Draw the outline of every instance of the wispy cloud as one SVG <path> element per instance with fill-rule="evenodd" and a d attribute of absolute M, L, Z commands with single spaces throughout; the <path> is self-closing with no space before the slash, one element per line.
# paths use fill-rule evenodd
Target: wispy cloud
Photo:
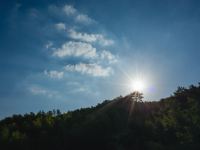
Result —
<path fill-rule="evenodd" d="M 59 16 L 66 16 L 72 18 L 76 23 L 85 24 L 83 25 L 88 25 L 96 22 L 96 21 L 88 16 L 88 15 L 81 12 L 75 8 L 71 5 L 65 4 L 67 5 L 62 6 L 64 7 L 59 7 L 55 5 L 51 5 L 49 6 L 49 10 L 50 12 L 58 15 Z"/>
<path fill-rule="evenodd" d="M 62 57 L 60 58 L 67 56 L 80 57 L 89 58 L 93 58 L 97 57 L 96 50 L 97 49 L 92 46 L 92 45 L 88 43 L 80 42 L 69 41 L 69 42 L 64 43 L 61 48 L 55 50 L 53 54 L 55 56 Z"/>
<path fill-rule="evenodd" d="M 45 69 L 44 74 L 51 78 L 56 79 L 62 79 L 64 75 L 64 72 L 61 71 L 61 72 L 54 70 L 48 71 L 46 70 Z"/>
<path fill-rule="evenodd" d="M 65 30 L 66 28 L 65 24 L 61 22 L 62 23 L 59 23 L 55 24 L 55 28 L 58 30 Z"/>
<path fill-rule="evenodd" d="M 77 14 L 75 18 L 75 21 L 78 22 L 86 24 L 90 24 L 94 22 L 96 22 L 87 15 L 85 14 Z"/>
<path fill-rule="evenodd" d="M 87 42 L 94 43 L 92 42 L 97 42 L 102 45 L 105 46 L 111 45 L 115 42 L 114 41 L 110 39 L 106 39 L 102 34 L 90 34 L 86 33 L 78 32 L 72 29 L 71 29 L 67 32 L 69 33 L 69 37 L 73 39 L 82 41 Z"/>
<path fill-rule="evenodd" d="M 66 92 L 71 93 L 78 93 L 85 92 L 83 93 L 89 92 L 90 92 L 90 91 L 86 85 L 75 81 L 70 81 L 65 84 L 69 87 L 71 88 Z"/>
<path fill-rule="evenodd" d="M 112 69 L 110 67 L 104 68 L 103 67 L 99 65 L 94 63 L 92 64 L 78 63 L 80 64 L 71 65 L 67 65 L 64 67 L 66 71 L 75 72 L 80 72 L 82 74 L 87 74 L 92 76 L 101 77 L 105 77 L 110 75 L 111 73 L 112 75 Z"/>
<path fill-rule="evenodd" d="M 49 41 L 45 46 L 46 49 L 48 49 L 52 47 L 53 46 L 53 42 Z"/>
<path fill-rule="evenodd" d="M 67 92 L 70 93 L 74 93 L 72 94 L 84 92 L 88 92 L 88 89 L 87 89 L 83 87 L 77 87 L 73 89 L 71 89 Z"/>
<path fill-rule="evenodd" d="M 59 94 L 55 91 L 49 90 L 45 88 L 35 85 L 31 85 L 28 89 L 31 94 L 41 96 L 47 96 L 49 98 L 57 97 L 58 95 Z"/>
<path fill-rule="evenodd" d="M 76 22 L 84 24 L 90 24 L 94 22 L 96 22 L 86 14 L 80 12 L 71 5 L 65 5 L 63 8 L 64 13 L 68 16 L 69 16 L 73 17 Z"/>
<path fill-rule="evenodd" d="M 100 53 L 100 58 L 103 60 L 108 60 L 109 63 L 116 63 L 118 61 L 116 57 L 117 56 L 114 56 L 111 52 L 104 50 Z"/>
<path fill-rule="evenodd" d="M 77 11 L 72 5 L 68 5 L 66 4 L 63 8 L 63 10 L 65 14 L 71 16 L 69 15 L 74 15 L 78 12 Z"/>

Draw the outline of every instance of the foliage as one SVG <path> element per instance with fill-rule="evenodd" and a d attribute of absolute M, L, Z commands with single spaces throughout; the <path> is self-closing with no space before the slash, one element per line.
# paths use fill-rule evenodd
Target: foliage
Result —
<path fill-rule="evenodd" d="M 82 108 L 74 111 L 70 111 L 66 113 L 62 113 L 58 110 L 46 112 L 41 111 L 36 114 L 32 113 L 21 115 L 14 115 L 0 121 L 0 148 L 3 150 L 13 149 L 32 150 L 45 150 L 58 149 L 62 150 L 73 149 L 100 149 L 127 150 L 131 149 L 150 150 L 200 149 L 200 86 L 195 86 L 193 85 L 188 88 L 180 87 L 175 91 L 173 95 L 169 97 L 156 102 L 142 102 L 142 93 L 132 93 L 124 97 L 121 96 L 112 100 L 107 100 L 95 107 L 87 108 Z"/>

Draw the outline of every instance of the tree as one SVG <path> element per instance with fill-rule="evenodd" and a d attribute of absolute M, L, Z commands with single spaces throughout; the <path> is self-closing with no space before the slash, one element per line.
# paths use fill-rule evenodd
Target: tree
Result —
<path fill-rule="evenodd" d="M 0 138 L 2 141 L 6 141 L 9 137 L 9 133 L 10 135 L 9 131 L 10 132 L 8 127 L 2 127 L 2 129 L 0 131 Z"/>
<path fill-rule="evenodd" d="M 130 94 L 131 99 L 136 102 L 144 102 L 142 101 L 143 97 L 143 93 L 137 92 L 139 91 L 134 91 L 134 92 Z"/>
<path fill-rule="evenodd" d="M 186 91 L 186 88 L 184 87 L 179 86 L 175 92 L 174 91 L 174 95 L 177 95 L 175 96 L 180 95 L 185 92 L 183 91 Z"/>

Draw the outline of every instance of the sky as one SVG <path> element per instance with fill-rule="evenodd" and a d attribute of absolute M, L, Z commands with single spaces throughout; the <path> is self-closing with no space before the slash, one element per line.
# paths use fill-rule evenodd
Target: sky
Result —
<path fill-rule="evenodd" d="M 132 92 L 133 80 L 141 80 L 144 84 L 143 92 L 145 101 L 157 100 L 172 95 L 178 86 L 187 86 L 199 83 L 200 71 L 200 2 L 196 0 L 103 0 L 36 0 L 32 1 L 28 0 L 1 0 L 0 3 L 0 112 L 0 119 L 13 114 L 24 114 L 30 112 L 46 111 L 54 109 L 59 109 L 63 112 L 80 108 L 93 106 L 107 99 L 112 99 L 121 95 L 124 96 Z"/>

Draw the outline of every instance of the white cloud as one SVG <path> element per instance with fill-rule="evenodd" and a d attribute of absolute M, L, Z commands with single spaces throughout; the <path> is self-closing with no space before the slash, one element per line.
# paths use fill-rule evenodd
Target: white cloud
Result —
<path fill-rule="evenodd" d="M 86 24 L 90 24 L 94 22 L 95 21 L 88 16 L 89 15 L 83 14 L 79 14 L 75 17 L 75 21 L 78 22 Z"/>
<path fill-rule="evenodd" d="M 76 93 L 85 92 L 89 92 L 89 91 L 88 87 L 84 84 L 74 81 L 70 81 L 65 84 L 69 87 L 72 87 L 68 90 L 66 91 L 69 93 Z"/>
<path fill-rule="evenodd" d="M 89 58 L 93 58 L 97 57 L 96 50 L 97 49 L 92 46 L 92 45 L 88 43 L 80 42 L 69 41 L 69 42 L 64 43 L 61 48 L 55 50 L 53 54 L 55 56 L 62 57 L 60 58 L 67 56 L 80 57 Z"/>
<path fill-rule="evenodd" d="M 98 40 L 99 40 L 99 43 L 105 46 L 111 45 L 114 44 L 114 41 L 110 39 L 106 39 L 102 36 L 100 36 Z"/>
<path fill-rule="evenodd" d="M 39 87 L 30 87 L 29 89 L 32 94 L 37 95 L 44 95 L 48 92 L 46 90 Z"/>
<path fill-rule="evenodd" d="M 95 42 L 97 40 L 97 36 L 99 35 L 95 34 L 90 34 L 77 32 L 74 30 L 72 29 L 68 31 L 69 35 L 70 38 L 83 41 L 88 42 Z"/>
<path fill-rule="evenodd" d="M 96 21 L 88 16 L 87 14 L 82 13 L 71 5 L 65 4 L 67 5 L 65 5 L 62 7 L 61 7 L 54 5 L 49 5 L 48 10 L 49 8 L 49 12 L 59 17 L 63 18 L 67 16 L 73 19 L 75 22 L 87 25 L 93 23 L 97 22 Z"/>
<path fill-rule="evenodd" d="M 48 49 L 52 47 L 53 46 L 53 42 L 49 41 L 45 46 L 46 49 Z"/>
<path fill-rule="evenodd" d="M 36 95 L 46 96 L 50 98 L 57 97 L 58 95 L 59 94 L 55 91 L 52 91 L 42 87 L 34 85 L 33 85 L 28 88 L 28 89 L 31 94 Z"/>
<path fill-rule="evenodd" d="M 73 17 L 75 21 L 81 23 L 86 24 L 90 24 L 94 22 L 96 22 L 92 19 L 86 14 L 81 13 L 71 5 L 65 5 L 63 8 L 63 12 L 68 16 L 69 16 Z"/>
<path fill-rule="evenodd" d="M 68 93 L 76 93 L 87 92 L 89 90 L 83 87 L 76 87 L 76 88 L 69 90 Z"/>
<path fill-rule="evenodd" d="M 51 78 L 56 79 L 62 79 L 64 75 L 64 72 L 60 72 L 55 70 L 48 71 L 46 70 L 45 69 L 44 74 Z"/>
<path fill-rule="evenodd" d="M 108 60 L 110 64 L 111 63 L 116 63 L 117 61 L 117 59 L 111 52 L 104 50 L 100 53 L 100 58 L 103 60 Z"/>
<path fill-rule="evenodd" d="M 102 35 L 100 34 L 92 34 L 77 32 L 75 30 L 71 29 L 68 31 L 69 35 L 70 38 L 86 42 L 91 42 L 89 43 L 95 42 L 99 42 L 101 45 L 106 46 L 111 45 L 115 42 L 113 40 L 107 39 Z"/>
<path fill-rule="evenodd" d="M 69 24 L 64 24 L 65 21 L 59 22 L 55 25 L 56 29 L 61 31 L 65 31 L 68 33 L 68 37 L 72 40 L 64 43 L 60 46 L 54 49 L 51 44 L 46 46 L 46 48 L 51 48 L 53 52 L 52 55 L 60 58 L 69 57 L 74 57 L 83 58 L 87 59 L 87 64 L 80 61 L 73 65 L 67 65 L 64 67 L 65 71 L 72 72 L 77 72 L 82 74 L 86 74 L 92 76 L 96 76 L 103 77 L 110 76 L 113 72 L 113 71 L 110 65 L 117 62 L 117 58 L 110 51 L 104 50 L 97 50 L 96 44 L 101 47 L 111 45 L 115 42 L 111 39 L 109 39 L 104 35 L 100 33 L 93 33 L 81 32 L 74 30 L 73 26 L 79 25 L 82 24 L 90 24 L 96 21 L 92 19 L 86 14 L 82 13 L 71 5 L 66 5 L 59 7 L 54 5 L 49 8 L 58 16 L 61 17 L 69 17 L 72 22 Z M 62 79 L 64 75 L 64 70 L 60 72 L 54 70 L 50 71 L 44 70 L 44 74 L 51 78 L 58 79 Z M 70 27 L 73 29 L 68 30 L 68 27 Z"/>
<path fill-rule="evenodd" d="M 65 43 L 60 47 L 62 48 L 55 49 L 54 53 L 53 51 L 53 56 L 56 56 L 61 58 L 66 57 L 81 57 L 89 59 L 97 60 L 98 62 L 101 61 L 107 61 L 109 63 L 116 63 L 117 61 L 117 59 L 115 55 L 114 55 L 109 51 L 105 50 L 97 52 L 95 47 L 93 47 L 90 43 L 80 42 L 70 41 Z M 89 38 L 88 39 L 89 41 Z"/>
<path fill-rule="evenodd" d="M 58 23 L 56 24 L 55 25 L 55 26 L 57 30 L 61 30 L 61 31 L 66 29 L 66 27 L 64 23 Z"/>
<path fill-rule="evenodd" d="M 113 72 L 111 68 L 110 67 L 104 68 L 101 66 L 97 64 L 93 63 L 94 64 L 90 64 L 78 63 L 80 64 L 71 65 L 67 65 L 64 67 L 66 71 L 75 72 L 80 72 L 82 74 L 87 74 L 93 76 L 105 77 L 110 75 Z"/>
<path fill-rule="evenodd" d="M 66 5 L 63 7 L 63 11 L 64 11 L 66 15 L 73 15 L 78 12 L 77 11 L 72 5 Z"/>

